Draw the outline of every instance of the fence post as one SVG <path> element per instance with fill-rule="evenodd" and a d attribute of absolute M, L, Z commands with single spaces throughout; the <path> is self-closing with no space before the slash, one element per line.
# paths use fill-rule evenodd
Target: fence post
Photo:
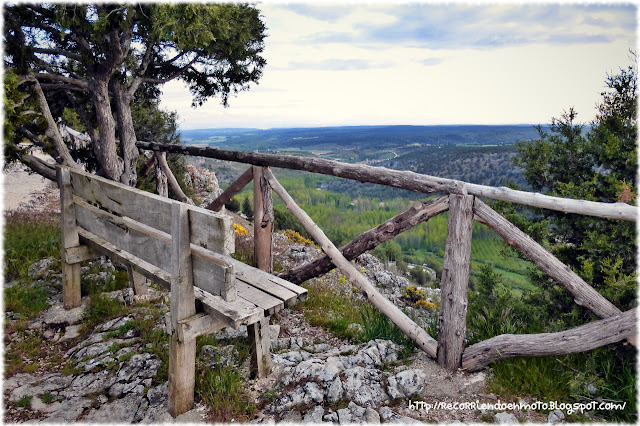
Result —
<path fill-rule="evenodd" d="M 473 221 L 473 196 L 468 195 L 450 194 L 448 229 L 441 284 L 441 303 L 439 319 L 439 332 L 437 358 L 439 364 L 451 370 L 455 370 L 460 367 L 466 331 L 467 296 Z"/>
<path fill-rule="evenodd" d="M 61 212 L 61 223 L 62 233 L 61 248 L 62 270 L 63 298 L 63 305 L 65 309 L 71 309 L 81 305 L 81 267 L 80 263 L 67 264 L 66 260 L 67 256 L 65 255 L 68 249 L 79 246 L 80 244 L 76 221 L 75 207 L 73 203 L 73 191 L 71 185 L 69 169 L 64 167 L 58 167 L 57 172 L 58 182 L 61 194 L 60 198 Z"/>
<path fill-rule="evenodd" d="M 272 191 L 266 179 L 263 175 L 265 168 L 253 166 L 254 188 L 254 263 L 257 268 L 269 273 L 273 273 L 272 238 L 272 233 L 274 221 L 274 217 L 272 199 Z"/>
<path fill-rule="evenodd" d="M 257 268 L 269 273 L 273 272 L 272 234 L 274 222 L 272 191 L 264 172 L 269 169 L 253 165 L 254 197 L 254 263 Z M 253 375 L 259 378 L 266 377 L 271 371 L 271 365 L 269 327 L 269 318 L 265 317 L 261 321 L 248 325 L 248 333 L 251 344 L 252 352 L 251 366 Z"/>
<path fill-rule="evenodd" d="M 171 335 L 169 359 L 169 383 L 168 410 L 171 416 L 175 417 L 192 409 L 194 403 L 196 342 L 195 338 L 185 341 L 179 341 L 177 330 L 178 321 L 195 315 L 195 297 L 193 287 L 193 273 L 191 261 L 190 234 L 188 211 L 186 204 L 175 202 L 172 206 L 172 234 L 171 273 Z"/>

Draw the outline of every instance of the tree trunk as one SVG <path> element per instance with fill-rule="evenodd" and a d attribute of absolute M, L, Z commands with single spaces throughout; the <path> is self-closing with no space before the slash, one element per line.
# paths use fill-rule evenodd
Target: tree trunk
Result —
<path fill-rule="evenodd" d="M 154 154 L 156 165 L 155 164 L 156 180 L 156 190 L 157 194 L 168 198 L 168 183 L 167 176 L 164 171 L 160 164 L 160 160 L 157 158 L 161 156 L 163 157 L 166 156 L 166 153 L 162 152 L 163 153 L 157 152 Z"/>
<path fill-rule="evenodd" d="M 99 134 L 97 143 L 93 144 L 94 153 L 99 164 L 98 174 L 115 181 L 119 181 L 123 171 L 123 161 L 117 154 L 116 149 L 115 122 L 113 118 L 109 97 L 108 79 L 102 79 L 96 78 L 90 81 L 90 91 L 93 101 L 95 107 Z"/>
<path fill-rule="evenodd" d="M 137 173 L 136 166 L 139 156 L 139 151 L 136 145 L 137 141 L 132 117 L 131 106 L 132 99 L 119 81 L 113 80 L 113 97 L 117 113 L 121 155 L 124 165 L 124 169 L 119 182 L 129 186 L 135 187 L 137 182 Z"/>

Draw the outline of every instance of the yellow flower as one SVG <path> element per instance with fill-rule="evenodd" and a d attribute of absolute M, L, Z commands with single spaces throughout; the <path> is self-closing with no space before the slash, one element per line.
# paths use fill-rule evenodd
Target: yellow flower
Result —
<path fill-rule="evenodd" d="M 234 233 L 239 236 L 248 236 L 249 234 L 248 230 L 246 229 L 242 226 L 234 223 Z"/>

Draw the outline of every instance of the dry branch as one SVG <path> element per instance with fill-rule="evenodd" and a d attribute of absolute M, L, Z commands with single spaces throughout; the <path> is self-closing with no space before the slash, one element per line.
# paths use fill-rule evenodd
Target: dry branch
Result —
<path fill-rule="evenodd" d="M 403 333 L 416 342 L 418 346 L 430 356 L 436 359 L 437 347 L 437 341 L 416 324 L 391 302 L 379 293 L 377 289 L 347 260 L 305 212 L 295 202 L 267 168 L 264 174 L 273 189 L 280 197 L 288 209 L 299 219 L 303 226 L 319 244 L 332 261 L 353 284 L 362 291 L 363 295 L 398 327 Z"/>
<path fill-rule="evenodd" d="M 402 213 L 363 233 L 351 242 L 340 248 L 342 255 L 349 261 L 354 259 L 361 254 L 374 248 L 380 244 L 391 239 L 410 228 L 428 220 L 436 215 L 448 210 L 449 202 L 449 196 L 442 196 L 424 203 L 418 203 Z M 285 280 L 299 284 L 309 279 L 326 273 L 335 268 L 330 258 L 326 256 L 280 275 Z"/>
<path fill-rule="evenodd" d="M 592 322 L 566 331 L 551 333 L 517 335 L 505 334 L 486 340 L 468 347 L 464 352 L 462 359 L 462 369 L 469 371 L 475 371 L 493 362 L 507 358 L 525 356 L 541 356 L 567 354 L 587 351 L 602 346 L 635 337 L 637 332 L 636 327 L 636 308 L 605 319 Z"/>
<path fill-rule="evenodd" d="M 206 207 L 208 209 L 214 211 L 220 211 L 225 204 L 230 200 L 246 186 L 253 178 L 253 169 L 254 168 L 250 167 L 239 177 L 221 194 Z"/>
<path fill-rule="evenodd" d="M 168 184 L 176 197 L 179 201 L 187 203 L 193 205 L 193 201 L 184 194 L 177 181 L 175 177 L 169 167 L 166 160 L 166 155 L 155 155 L 159 166 L 164 174 L 166 175 Z"/>
<path fill-rule="evenodd" d="M 441 178 L 405 171 L 399 171 L 375 166 L 348 164 L 331 160 L 308 157 L 298 157 L 251 152 L 224 150 L 218 148 L 171 145 L 138 141 L 137 146 L 142 149 L 180 153 L 186 155 L 199 156 L 262 166 L 267 166 L 307 171 L 365 182 L 380 184 L 429 194 L 440 192 L 474 195 L 570 213 L 632 221 L 638 221 L 638 207 L 623 203 L 605 203 L 561 198 L 515 190 L 503 187 L 499 188 L 467 183 L 451 179 Z"/>

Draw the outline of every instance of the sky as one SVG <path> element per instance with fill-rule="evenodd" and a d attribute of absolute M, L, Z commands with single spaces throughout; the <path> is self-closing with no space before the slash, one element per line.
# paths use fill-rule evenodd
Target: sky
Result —
<path fill-rule="evenodd" d="M 170 82 L 163 87 L 162 107 L 178 111 L 180 129 L 246 127 L 255 128 L 375 125 L 498 124 L 545 124 L 572 107 L 578 112 L 578 120 L 587 123 L 593 119 L 608 75 L 632 64 L 630 49 L 637 50 L 637 8 L 634 4 L 570 3 L 424 3 L 416 2 L 284 3 L 271 0 L 257 4 L 268 31 L 263 55 L 267 61 L 260 83 L 231 98 L 226 109 L 214 98 L 198 108 L 192 108 L 190 94 L 182 82 Z"/>

